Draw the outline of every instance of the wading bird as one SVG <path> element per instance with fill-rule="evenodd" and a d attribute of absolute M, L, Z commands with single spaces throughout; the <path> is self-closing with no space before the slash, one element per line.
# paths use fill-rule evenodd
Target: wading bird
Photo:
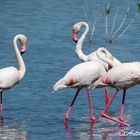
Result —
<path fill-rule="evenodd" d="M 129 125 L 124 122 L 123 110 L 124 112 L 124 104 L 125 100 L 126 92 L 127 89 L 134 86 L 138 84 L 140 84 L 140 62 L 135 62 L 131 63 L 123 63 L 114 67 L 110 70 L 103 76 L 97 80 L 97 81 L 93 83 L 93 85 L 96 89 L 96 87 L 101 87 L 110 86 L 116 88 L 116 90 L 112 97 L 111 98 L 110 102 L 107 104 L 103 112 L 102 111 L 102 116 L 106 118 L 117 122 L 124 125 L 128 126 Z M 107 111 L 110 105 L 114 99 L 115 97 L 118 93 L 120 89 L 123 89 L 122 105 L 121 106 L 120 112 L 119 119 L 116 119 L 112 117 L 107 114 Z"/>
<path fill-rule="evenodd" d="M 93 61 L 98 61 L 102 63 L 105 67 L 107 71 L 111 68 L 109 65 L 100 59 L 98 58 L 96 53 L 99 52 L 102 57 L 106 57 L 107 52 L 109 54 L 110 52 L 105 48 L 101 47 L 95 51 L 91 53 L 88 55 L 84 54 L 82 50 L 84 39 L 85 41 L 86 36 L 89 31 L 89 25 L 85 22 L 79 22 L 75 24 L 74 23 L 73 29 L 73 33 L 72 38 L 76 43 L 76 47 L 75 51 L 78 57 L 82 62 Z M 108 89 L 106 86 L 105 91 L 105 96 L 106 104 L 108 103 L 110 99 L 108 91 Z M 110 59 L 116 64 L 121 64 L 121 62 L 117 59 L 111 55 L 108 56 L 112 56 L 108 59 Z M 81 28 L 82 27 L 84 26 L 85 28 L 84 32 L 78 40 L 78 34 Z"/>
<path fill-rule="evenodd" d="M 19 67 L 17 70 L 15 67 L 11 66 L 0 69 L 0 113 L 2 113 L 2 95 L 3 91 L 11 88 L 17 84 L 19 83 L 24 76 L 26 71 L 26 68 L 23 60 L 21 55 L 25 53 L 26 51 L 26 47 L 27 39 L 24 35 L 20 34 L 19 34 L 15 36 L 13 41 L 13 45 L 14 45 L 15 52 L 19 66 Z M 18 39 L 20 41 L 22 46 L 21 47 L 21 53 L 18 48 L 17 43 Z"/>
<path fill-rule="evenodd" d="M 68 110 L 66 113 L 64 121 L 64 123 L 66 123 L 69 117 L 70 112 L 78 94 L 81 89 L 85 87 L 87 90 L 89 104 L 90 112 L 90 117 L 92 121 L 95 121 L 95 118 L 93 114 L 92 107 L 92 103 L 90 97 L 90 85 L 93 83 L 102 76 L 105 75 L 106 71 L 106 70 L 103 64 L 97 61 L 92 61 L 94 62 L 88 61 L 90 62 L 84 62 L 77 65 L 73 67 L 67 72 L 63 78 L 56 82 L 56 83 L 53 88 L 54 91 L 56 91 L 67 88 L 76 88 L 77 90 L 77 91 Z"/>
<path fill-rule="evenodd" d="M 97 57 L 96 51 L 93 52 L 87 55 L 83 53 L 82 49 L 84 40 L 85 40 L 86 36 L 89 31 L 89 27 L 87 23 L 85 22 L 79 22 L 75 24 L 74 23 L 73 29 L 73 33 L 72 37 L 73 39 L 76 43 L 76 47 L 75 51 L 79 59 L 84 62 L 89 61 L 95 61 L 93 60 L 101 61 L 105 66 L 108 71 L 108 66 L 109 68 L 108 64 L 105 63 Z M 84 26 L 85 28 L 84 32 L 78 40 L 78 34 L 81 28 L 82 27 Z M 102 47 L 100 48 L 101 54 L 101 55 L 105 57 L 104 51 L 108 52 L 108 53 L 110 52 L 106 49 Z M 117 64 L 121 64 L 121 62 L 117 59 L 114 57 L 113 58 L 113 62 Z"/>

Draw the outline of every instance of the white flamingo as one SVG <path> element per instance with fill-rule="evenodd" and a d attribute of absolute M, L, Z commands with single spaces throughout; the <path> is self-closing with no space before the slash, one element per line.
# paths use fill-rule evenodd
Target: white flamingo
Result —
<path fill-rule="evenodd" d="M 93 52 L 87 55 L 83 53 L 82 49 L 84 40 L 85 40 L 86 36 L 89 31 L 89 25 L 85 22 L 79 22 L 75 24 L 74 23 L 73 29 L 73 33 L 72 37 L 73 39 L 76 43 L 76 47 L 75 51 L 79 59 L 84 62 L 89 61 L 95 61 L 93 60 L 101 61 L 105 66 L 108 71 L 108 64 L 105 63 L 97 57 L 96 51 Z M 107 54 L 108 53 L 110 52 L 106 49 L 102 47 L 100 48 L 99 48 L 101 52 L 100 56 L 101 54 L 102 58 L 104 56 L 105 58 L 105 52 L 104 54 L 105 50 Z M 81 28 L 81 27 L 85 26 L 85 30 L 84 32 L 78 40 L 78 34 Z M 113 58 L 113 62 L 117 64 L 121 64 L 121 62 L 117 59 L 114 57 Z"/>
<path fill-rule="evenodd" d="M 23 60 L 21 55 L 26 51 L 26 45 L 27 39 L 24 35 L 20 34 L 14 37 L 13 43 L 17 59 L 19 65 L 19 69 L 14 68 L 16 67 L 11 66 L 0 69 L 0 113 L 2 113 L 2 95 L 3 91 L 11 88 L 18 83 L 19 83 L 24 76 L 26 71 L 26 68 Z M 21 48 L 21 53 L 18 48 L 17 43 L 17 42 L 19 39 L 22 45 Z"/>
<path fill-rule="evenodd" d="M 104 65 L 101 63 L 97 61 L 93 61 L 93 62 L 90 61 L 88 62 L 81 63 L 73 67 L 67 72 L 63 78 L 56 82 L 56 83 L 53 88 L 54 91 L 57 91 L 61 89 L 70 88 L 77 88 L 77 91 L 69 108 L 65 116 L 64 123 L 66 123 L 69 117 L 70 112 L 77 96 L 80 90 L 85 87 L 87 90 L 89 104 L 90 110 L 90 117 L 92 121 L 95 121 L 95 118 L 93 114 L 92 107 L 92 103 L 90 97 L 90 85 L 102 76 L 105 75 L 106 71 Z"/>
<path fill-rule="evenodd" d="M 91 61 L 98 61 L 102 63 L 103 63 L 103 64 L 105 67 L 107 71 L 111 68 L 109 64 L 108 66 L 108 63 L 106 63 L 97 57 L 97 51 L 99 55 L 100 52 L 100 56 L 104 58 L 105 56 L 106 58 L 106 54 L 109 54 L 111 55 L 107 55 L 112 57 L 108 58 L 110 59 L 116 64 L 121 64 L 121 62 L 110 54 L 110 53 L 108 50 L 102 47 L 101 47 L 95 51 L 91 53 L 88 55 L 84 54 L 82 50 L 83 44 L 84 41 L 86 36 L 89 31 L 89 27 L 87 23 L 85 22 L 79 22 L 75 24 L 74 23 L 73 29 L 73 33 L 72 37 L 73 39 L 76 43 L 76 47 L 75 51 L 79 59 L 84 62 Z M 108 90 L 107 86 L 105 89 L 105 94 L 106 103 L 107 105 L 107 101 L 108 103 L 110 99 L 108 91 Z M 85 26 L 85 30 L 84 32 L 78 40 L 78 33 L 83 26 Z"/>
<path fill-rule="evenodd" d="M 124 110 L 124 106 L 126 91 L 127 89 L 134 86 L 138 84 L 140 84 L 140 62 L 135 62 L 131 63 L 123 63 L 114 67 L 110 70 L 103 76 L 100 78 L 95 82 L 93 84 L 94 87 L 99 87 L 110 86 L 116 88 L 116 90 L 112 97 L 110 101 L 106 106 L 103 112 L 102 111 L 102 116 L 106 118 L 117 122 L 124 125 L 128 126 L 129 125 L 124 122 L 123 112 Z M 107 114 L 107 111 L 110 105 L 114 99 L 115 97 L 118 93 L 120 89 L 123 89 L 123 94 L 122 103 L 120 111 L 119 120 L 112 117 Z"/>

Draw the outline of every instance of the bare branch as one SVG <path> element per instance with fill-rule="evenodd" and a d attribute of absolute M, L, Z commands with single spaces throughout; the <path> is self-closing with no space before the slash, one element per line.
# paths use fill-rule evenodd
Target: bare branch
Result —
<path fill-rule="evenodd" d="M 112 34 L 114 30 L 115 25 L 118 12 L 118 7 L 115 14 L 115 15 L 113 19 L 113 21 L 112 28 L 110 34 Z"/>
<path fill-rule="evenodd" d="M 129 5 L 126 11 L 125 15 L 122 22 L 117 30 L 113 33 L 112 38 L 114 38 L 114 37 L 120 30 L 124 24 L 126 19 L 128 15 L 129 9 L 130 11 L 130 7 Z"/>
<path fill-rule="evenodd" d="M 110 12 L 111 8 L 111 5 L 109 3 L 106 8 L 105 6 L 105 29 L 106 39 L 107 41 L 108 35 L 108 16 Z"/>
<path fill-rule="evenodd" d="M 137 3 L 138 11 L 139 13 L 140 10 L 140 2 Z"/>
<path fill-rule="evenodd" d="M 138 12 L 137 12 L 134 17 L 125 29 L 115 40 L 117 40 L 123 36 L 123 35 L 130 27 L 134 22 L 138 14 Z"/>
<path fill-rule="evenodd" d="M 94 40 L 93 39 L 93 34 L 94 36 L 96 26 L 97 20 L 95 20 L 93 24 L 93 26 L 91 32 L 90 41 Z"/>

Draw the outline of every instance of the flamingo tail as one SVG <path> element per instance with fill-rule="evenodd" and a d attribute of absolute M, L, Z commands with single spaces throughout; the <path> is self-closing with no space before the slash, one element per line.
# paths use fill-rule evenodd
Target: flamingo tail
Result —
<path fill-rule="evenodd" d="M 64 84 L 64 80 L 62 79 L 60 79 L 60 80 L 56 82 L 52 89 L 53 91 L 54 92 L 67 88 L 68 86 Z"/>

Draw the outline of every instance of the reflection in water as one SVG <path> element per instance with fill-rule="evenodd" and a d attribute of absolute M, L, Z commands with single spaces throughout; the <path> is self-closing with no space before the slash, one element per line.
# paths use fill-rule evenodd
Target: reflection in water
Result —
<path fill-rule="evenodd" d="M 119 140 L 126 140 L 126 137 L 124 136 L 120 136 L 119 134 L 119 130 L 125 130 L 125 127 L 119 126 L 120 127 L 112 128 L 103 128 L 101 132 L 102 138 L 102 140 L 112 140 L 116 137 L 118 137 Z"/>
<path fill-rule="evenodd" d="M 81 123 L 75 128 L 70 128 L 68 124 L 65 124 L 66 135 L 68 140 L 78 139 L 79 140 L 93 140 L 93 138 L 94 134 L 93 136 L 94 128 L 95 123 L 87 124 L 89 123 Z"/>
<path fill-rule="evenodd" d="M 27 138 L 27 132 L 22 130 L 22 126 L 18 124 L 12 125 L 4 125 L 4 121 L 2 117 L 0 119 L 0 140 L 26 140 Z"/>
<path fill-rule="evenodd" d="M 74 140 L 72 139 L 81 140 L 92 140 L 96 139 L 107 140 L 114 140 L 112 139 L 116 138 L 120 140 L 126 140 L 126 137 L 125 136 L 121 136 L 118 134 L 119 130 L 123 130 L 126 131 L 127 129 L 127 127 L 117 126 L 119 127 L 104 127 L 100 128 L 98 125 L 98 122 L 97 124 L 95 123 L 89 123 L 81 122 L 77 124 L 78 125 L 72 128 L 70 128 L 68 124 L 65 124 L 65 127 L 67 140 Z"/>

